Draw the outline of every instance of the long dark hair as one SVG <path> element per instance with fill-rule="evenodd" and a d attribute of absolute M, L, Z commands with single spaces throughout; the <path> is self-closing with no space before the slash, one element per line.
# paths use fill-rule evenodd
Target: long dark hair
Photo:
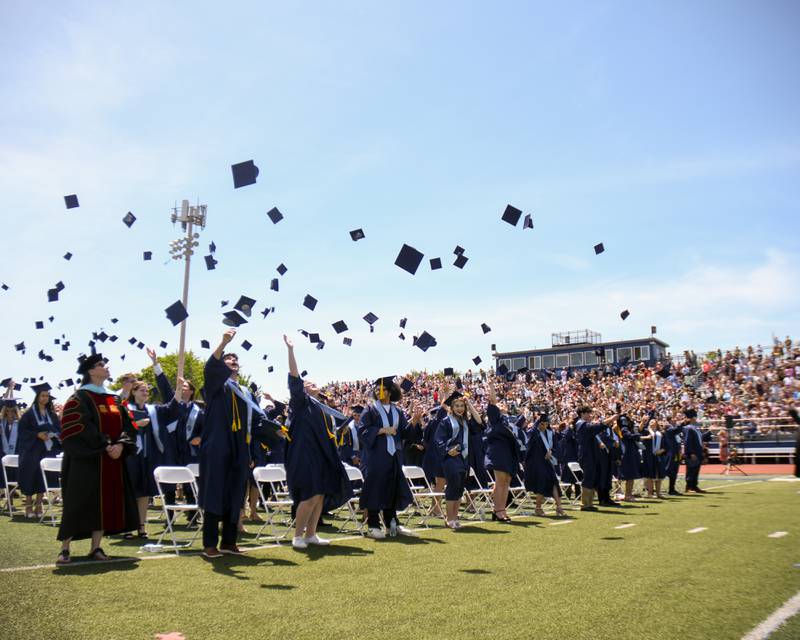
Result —
<path fill-rule="evenodd" d="M 39 408 L 39 398 L 42 393 L 46 393 L 46 391 L 38 391 L 35 395 L 31 408 L 36 408 L 37 412 Z M 51 413 L 55 413 L 53 406 L 53 399 L 51 394 L 45 407 L 45 411 Z"/>

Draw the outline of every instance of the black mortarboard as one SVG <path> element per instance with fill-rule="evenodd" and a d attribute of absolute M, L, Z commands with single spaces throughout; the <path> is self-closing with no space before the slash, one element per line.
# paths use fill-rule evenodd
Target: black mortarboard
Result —
<path fill-rule="evenodd" d="M 534 227 L 532 219 L 532 217 L 529 213 L 524 216 L 523 225 L 523 229 L 533 229 Z"/>
<path fill-rule="evenodd" d="M 165 349 L 167 348 L 168 344 L 167 342 L 162 340 L 161 342 L 160 340 L 160 348 Z"/>
<path fill-rule="evenodd" d="M 301 377 L 305 377 L 307 374 L 307 370 L 303 370 L 300 374 Z"/>
<path fill-rule="evenodd" d="M 346 323 L 342 320 L 335 322 L 332 326 L 336 333 L 338 334 L 344 332 L 348 330 Z"/>
<path fill-rule="evenodd" d="M 271 280 L 270 289 L 273 291 L 279 291 L 279 279 L 275 278 Z"/>
<path fill-rule="evenodd" d="M 419 348 L 425 353 L 430 347 L 436 346 L 436 342 L 435 338 L 426 331 L 422 331 L 424 332 L 418 337 L 415 345 Z"/>
<path fill-rule="evenodd" d="M 206 265 L 207 270 L 214 270 L 218 262 L 211 253 L 208 255 L 204 256 L 204 260 Z"/>
<path fill-rule="evenodd" d="M 247 320 L 243 317 L 236 311 L 228 311 L 223 314 L 224 317 L 223 322 L 224 325 L 232 327 L 237 327 L 243 324 L 247 323 Z"/>
<path fill-rule="evenodd" d="M 64 259 L 68 261 L 71 260 L 71 259 L 73 255 L 71 252 L 67 252 L 63 257 L 64 257 Z"/>
<path fill-rule="evenodd" d="M 404 393 L 408 393 L 413 387 L 413 382 L 409 379 L 407 378 L 403 378 L 400 384 L 400 387 Z"/>
<path fill-rule="evenodd" d="M 269 366 L 267 370 L 268 370 L 268 373 L 272 373 L 274 371 L 274 367 L 273 366 Z"/>
<path fill-rule="evenodd" d="M 657 327 L 654 325 L 652 325 L 651 328 L 651 334 L 656 334 L 657 331 Z"/>
<path fill-rule="evenodd" d="M 438 258 L 434 258 L 430 259 L 430 266 L 431 270 L 437 270 L 442 268 L 442 263 L 441 258 L 436 257 Z"/>
<path fill-rule="evenodd" d="M 3 283 L 0 286 L 1 289 L 2 287 L 2 290 L 7 291 L 9 288 L 7 284 Z"/>
<path fill-rule="evenodd" d="M 44 391 L 50 391 L 52 388 L 50 384 L 45 382 L 39 384 L 33 385 L 32 383 L 31 388 L 36 394 L 40 393 Z"/>
<path fill-rule="evenodd" d="M 55 286 L 54 288 L 59 292 L 63 291 L 65 288 L 65 286 L 62 281 L 59 281 Z"/>
<path fill-rule="evenodd" d="M 604 247 L 603 243 L 599 243 L 599 244 L 594 245 L 594 250 L 596 255 L 599 255 L 600 253 L 604 252 Z"/>
<path fill-rule="evenodd" d="M 145 346 L 143 342 L 139 341 L 136 346 L 139 350 L 142 350 L 144 347 Z"/>
<path fill-rule="evenodd" d="M 344 337 L 343 340 L 343 344 L 347 346 L 351 346 L 352 344 L 352 339 L 348 337 Z"/>
<path fill-rule="evenodd" d="M 303 306 L 313 311 L 316 306 L 318 301 L 314 297 L 309 294 L 304 297 Z"/>
<path fill-rule="evenodd" d="M 309 332 L 303 329 L 300 329 L 299 331 L 304 337 L 308 337 L 309 336 Z"/>
<path fill-rule="evenodd" d="M 245 351 L 249 351 L 252 347 L 252 345 L 248 340 L 244 340 L 241 345 L 242 347 Z"/>
<path fill-rule="evenodd" d="M 221 300 L 221 307 L 223 308 L 229 304 L 229 301 L 227 300 Z"/>
<path fill-rule="evenodd" d="M 594 351 L 595 356 L 596 356 L 599 358 L 603 356 L 603 349 L 601 348 L 596 348 Z"/>
<path fill-rule="evenodd" d="M 47 291 L 48 302 L 51 302 L 58 301 L 59 297 L 59 292 L 57 289 L 53 288 Z"/>
<path fill-rule="evenodd" d="M 494 353 L 496 350 L 496 344 L 494 343 L 492 343 L 490 348 Z"/>
<path fill-rule="evenodd" d="M 200 341 L 201 345 L 201 348 L 207 349 L 210 348 L 210 344 L 208 340 L 203 339 L 203 340 Z"/>
<path fill-rule="evenodd" d="M 118 319 L 116 318 L 111 318 L 111 323 L 114 324 L 118 323 Z"/>
<path fill-rule="evenodd" d="M 310 343 L 315 344 L 320 342 L 320 337 L 318 333 L 308 333 L 308 336 Z"/>
<path fill-rule="evenodd" d="M 268 211 L 267 214 L 273 224 L 277 224 L 281 220 L 284 218 L 283 214 L 279 211 L 277 207 L 274 207 Z"/>
<path fill-rule="evenodd" d="M 262 356 L 262 360 L 267 360 L 268 356 L 269 355 L 265 354 Z"/>
<path fill-rule="evenodd" d="M 24 341 L 23 342 L 16 344 L 15 345 L 15 350 L 19 352 L 23 351 L 26 349 Z"/>
<path fill-rule="evenodd" d="M 264 319 L 266 318 L 268 314 L 272 312 L 274 308 L 266 307 L 265 307 L 263 311 L 261 313 Z"/>
<path fill-rule="evenodd" d="M 179 300 L 174 303 L 165 309 L 166 317 L 172 322 L 173 326 L 177 325 L 188 317 L 188 313 L 185 308 L 182 302 Z"/>
<path fill-rule="evenodd" d="M 97 338 L 102 342 L 104 342 L 108 339 L 108 335 L 106 332 L 102 331 L 98 334 Z"/>
<path fill-rule="evenodd" d="M 325 345 L 324 341 L 320 340 L 321 341 L 317 342 L 316 347 L 317 350 L 321 350 L 323 349 Z"/>
<path fill-rule="evenodd" d="M 450 376 L 454 375 L 454 369 L 451 367 L 445 367 L 443 371 L 444 375 L 446 376 Z"/>
<path fill-rule="evenodd" d="M 394 263 L 397 266 L 413 275 L 415 274 L 424 256 L 423 254 L 414 248 L 404 243 Z"/>
<path fill-rule="evenodd" d="M 463 397 L 463 394 L 458 391 L 454 391 L 444 400 L 444 404 L 449 407 L 457 399 Z"/>
<path fill-rule="evenodd" d="M 234 309 L 242 313 L 249 318 L 252 313 L 252 309 L 256 302 L 257 301 L 244 295 L 241 295 L 237 302 L 234 306 Z"/>
<path fill-rule="evenodd" d="M 405 336 L 404 333 L 401 332 L 398 336 L 400 340 L 405 340 Z"/>
<path fill-rule="evenodd" d="M 362 228 L 351 231 L 350 231 L 350 236 L 353 241 L 357 241 L 361 239 L 365 238 L 365 235 Z"/>
<path fill-rule="evenodd" d="M 74 194 L 72 195 L 68 195 L 64 197 L 65 204 L 67 209 L 75 208 L 79 207 L 78 196 Z"/>
<path fill-rule="evenodd" d="M 255 165 L 253 160 L 249 160 L 247 161 L 231 165 L 232 175 L 233 176 L 234 188 L 238 188 L 256 183 L 256 179 L 259 173 L 259 168 Z"/>
<path fill-rule="evenodd" d="M 479 357 L 481 356 L 477 356 L 472 359 L 473 363 L 477 366 L 478 365 L 482 362 L 482 359 Z"/>
<path fill-rule="evenodd" d="M 462 255 L 457 256 L 457 257 L 453 264 L 459 269 L 463 269 L 468 260 L 468 258 L 462 254 Z"/>
<path fill-rule="evenodd" d="M 287 271 L 288 270 L 286 266 L 282 263 L 275 269 L 278 271 L 279 275 L 283 276 Z"/>
<path fill-rule="evenodd" d="M 509 204 L 506 208 L 501 218 L 504 221 L 513 226 L 516 226 L 522 214 L 521 210 L 518 209 Z"/>
<path fill-rule="evenodd" d="M 212 241 L 209 245 L 209 252 L 213 254 L 216 250 L 216 246 L 214 242 Z"/>
<path fill-rule="evenodd" d="M 697 412 L 696 410 L 692 408 L 688 408 L 683 412 L 686 418 L 691 419 L 689 420 L 696 418 L 697 416 Z"/>
<path fill-rule="evenodd" d="M 626 309 L 627 310 L 623 310 L 620 314 L 620 316 L 623 321 L 627 319 L 627 316 L 628 318 L 630 314 L 628 310 Z"/>
<path fill-rule="evenodd" d="M 458 245 L 457 245 L 453 252 L 456 255 L 462 255 L 465 251 L 465 249 Z"/>
<path fill-rule="evenodd" d="M 35 324 L 35 328 L 38 329 L 43 329 L 44 327 L 44 322 L 42 321 L 36 321 Z"/>
<path fill-rule="evenodd" d="M 95 353 L 88 356 L 83 355 L 78 358 L 79 364 L 77 371 L 77 373 L 83 375 L 96 366 L 99 362 L 108 362 L 100 353 Z"/>
<path fill-rule="evenodd" d="M 481 326 L 481 327 L 483 334 L 485 334 L 491 331 L 491 329 L 486 323 L 482 323 Z"/>
<path fill-rule="evenodd" d="M 400 328 L 405 328 L 407 323 L 407 318 L 402 318 L 399 323 Z"/>
<path fill-rule="evenodd" d="M 363 317 L 363 318 L 370 326 L 374 324 L 379 318 L 374 313 L 370 312 Z"/>
<path fill-rule="evenodd" d="M 508 368 L 506 365 L 501 363 L 497 368 L 497 374 L 500 375 L 506 375 L 508 372 Z"/>
<path fill-rule="evenodd" d="M 122 220 L 125 225 L 130 229 L 137 219 L 136 216 L 129 211 L 123 218 Z"/>
<path fill-rule="evenodd" d="M 143 254 L 143 260 L 146 261 L 150 261 L 152 258 L 152 252 L 150 251 L 144 251 Z"/>
<path fill-rule="evenodd" d="M 355 413 L 361 413 L 364 411 L 364 407 L 361 405 L 354 405 L 350 407 L 351 411 Z"/>

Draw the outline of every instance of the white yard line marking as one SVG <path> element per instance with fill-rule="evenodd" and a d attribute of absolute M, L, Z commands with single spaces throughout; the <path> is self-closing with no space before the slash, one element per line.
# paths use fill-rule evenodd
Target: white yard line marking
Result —
<path fill-rule="evenodd" d="M 785 531 L 777 531 L 768 535 L 769 538 L 780 538 L 785 536 L 789 533 Z"/>
<path fill-rule="evenodd" d="M 763 480 L 756 480 L 741 482 L 737 482 L 733 480 L 726 484 L 716 485 L 711 487 L 705 488 L 706 491 L 710 491 L 714 489 L 723 488 L 728 488 L 746 485 L 756 483 L 760 483 L 765 481 Z"/>
<path fill-rule="evenodd" d="M 800 612 L 800 592 L 798 592 L 765 620 L 742 638 L 742 640 L 762 640 L 766 638 L 790 618 Z"/>
<path fill-rule="evenodd" d="M 698 528 L 691 529 L 687 531 L 687 533 L 692 534 L 702 532 L 707 530 L 707 527 L 696 527 Z"/>
<path fill-rule="evenodd" d="M 636 524 L 634 523 L 628 523 L 620 525 L 619 525 L 613 528 L 617 530 L 629 528 L 636 526 Z"/>
<path fill-rule="evenodd" d="M 574 522 L 574 520 L 563 520 L 561 521 L 556 522 L 552 522 L 551 521 L 550 526 L 557 526 L 567 524 Z"/>
<path fill-rule="evenodd" d="M 800 482 L 800 478 L 792 476 L 782 476 L 780 477 L 771 478 L 769 481 L 774 482 Z"/>

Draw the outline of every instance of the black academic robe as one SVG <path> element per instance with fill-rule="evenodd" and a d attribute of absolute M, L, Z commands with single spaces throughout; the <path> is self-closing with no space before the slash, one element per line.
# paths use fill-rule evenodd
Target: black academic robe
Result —
<path fill-rule="evenodd" d="M 583 476 L 581 484 L 584 488 L 590 489 L 594 489 L 598 487 L 598 457 L 597 452 L 598 448 L 595 436 L 605 429 L 607 425 L 600 423 L 594 424 L 581 420 L 577 420 L 575 427 L 575 431 L 578 448 L 578 461 L 582 471 Z"/>
<path fill-rule="evenodd" d="M 27 496 L 43 493 L 45 488 L 40 463 L 43 458 L 56 456 L 58 452 L 57 444 L 57 436 L 50 439 L 50 448 L 49 452 L 45 443 L 38 437 L 38 433 L 44 431 L 58 434 L 60 430 L 60 420 L 54 411 L 45 411 L 49 421 L 39 425 L 33 406 L 21 416 L 18 427 L 18 437 L 16 449 L 19 458 L 18 481 L 21 492 Z"/>
<path fill-rule="evenodd" d="M 177 400 L 170 383 L 163 371 L 156 378 L 157 385 L 162 401 L 175 406 L 176 423 L 173 428 L 170 423 L 163 438 L 164 452 L 162 457 L 164 465 L 185 466 L 189 464 L 198 462 L 199 446 L 191 445 L 191 440 L 202 435 L 204 419 L 204 411 L 192 401 L 185 403 Z"/>
<path fill-rule="evenodd" d="M 525 489 L 534 493 L 545 496 L 552 496 L 555 490 L 560 496 L 560 490 L 555 465 L 546 458 L 548 449 L 545 443 L 548 437 L 554 440 L 554 435 L 552 430 L 548 428 L 544 434 L 536 427 L 529 436 L 525 460 Z M 551 455 L 555 457 L 555 443 Z"/>
<path fill-rule="evenodd" d="M 514 477 L 519 473 L 522 454 L 520 443 L 511 428 L 507 416 L 502 415 L 498 407 L 490 404 L 487 409 L 488 426 L 485 432 L 486 442 L 485 466 L 488 470 L 504 472 Z"/>
<path fill-rule="evenodd" d="M 136 430 L 126 409 L 113 394 L 100 394 L 80 388 L 68 400 L 64 406 L 61 434 L 64 455 L 62 465 L 62 488 L 63 510 L 58 535 L 58 540 L 90 538 L 93 531 L 103 530 L 107 536 L 139 529 L 138 510 L 125 463 L 126 457 L 134 454 Z M 107 445 L 118 443 L 123 445 L 122 457 L 113 460 L 106 452 Z"/>

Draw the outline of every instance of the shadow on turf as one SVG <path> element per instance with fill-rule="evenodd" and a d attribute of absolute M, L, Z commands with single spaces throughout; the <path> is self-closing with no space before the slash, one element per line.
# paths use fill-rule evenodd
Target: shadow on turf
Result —
<path fill-rule="evenodd" d="M 510 533 L 506 530 L 492 529 L 488 529 L 483 527 L 475 526 L 467 524 L 463 524 L 461 528 L 457 531 L 457 535 L 468 534 L 480 533 L 485 534 L 505 534 Z"/>
<path fill-rule="evenodd" d="M 325 557 L 336 556 L 352 556 L 357 557 L 362 556 L 366 556 L 374 554 L 374 550 L 347 545 L 336 544 L 325 546 L 310 546 L 304 551 L 304 555 L 310 560 L 314 561 Z"/>
<path fill-rule="evenodd" d="M 294 585 L 282 584 L 263 584 L 259 587 L 263 589 L 276 590 L 287 591 L 292 590 L 298 588 Z"/>
<path fill-rule="evenodd" d="M 210 561 L 213 571 L 227 577 L 231 577 L 240 580 L 249 580 L 250 578 L 241 574 L 241 572 L 236 570 L 236 567 L 253 567 L 262 565 L 271 566 L 297 566 L 296 562 L 280 558 L 270 557 L 256 557 L 245 555 L 227 555 L 221 558 Z"/>
<path fill-rule="evenodd" d="M 493 572 L 483 569 L 462 569 L 458 571 L 465 573 L 473 575 L 488 575 Z"/>
<path fill-rule="evenodd" d="M 110 561 L 94 561 L 83 559 L 73 557 L 73 561 L 68 565 L 54 567 L 52 573 L 57 576 L 78 575 L 94 575 L 112 572 L 129 571 L 136 569 L 140 561 L 140 558 L 130 557 L 118 557 L 114 558 Z"/>
<path fill-rule="evenodd" d="M 624 540 L 624 538 L 620 536 L 608 536 L 606 537 L 602 537 L 601 540 L 614 541 Z"/>

